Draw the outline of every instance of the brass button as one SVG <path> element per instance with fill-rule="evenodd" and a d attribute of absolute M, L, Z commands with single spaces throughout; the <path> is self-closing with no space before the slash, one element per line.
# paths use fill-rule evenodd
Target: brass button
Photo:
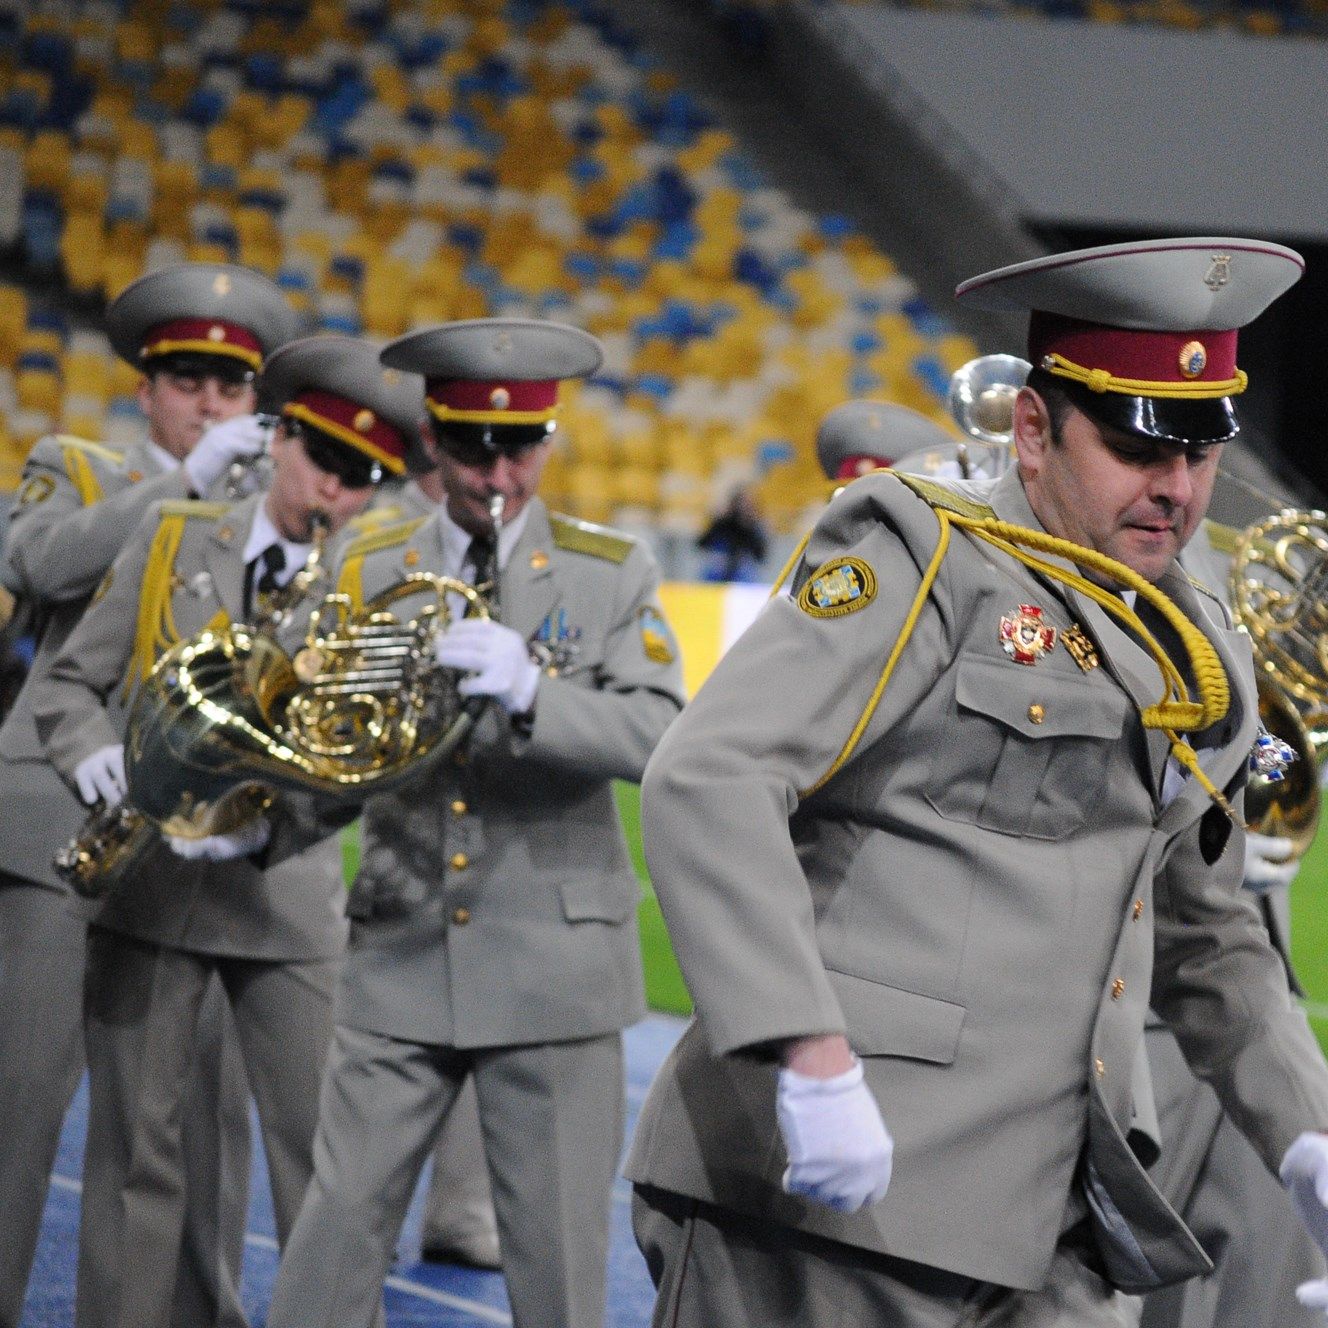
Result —
<path fill-rule="evenodd" d="M 1043 722 L 1045 715 L 1045 710 L 1044 706 L 1038 703 L 1033 703 L 1028 708 L 1027 714 L 1030 721 L 1035 724 L 1039 724 Z"/>
<path fill-rule="evenodd" d="M 462 926 L 467 925 L 471 917 L 470 910 L 464 907 L 457 907 L 453 912 L 452 917 L 452 921 L 455 925 Z"/>
<path fill-rule="evenodd" d="M 463 853 L 458 852 L 451 857 L 450 861 L 450 865 L 453 870 L 460 871 L 466 869 L 469 864 L 468 856 Z"/>
<path fill-rule="evenodd" d="M 453 756 L 453 763 L 459 767 L 464 767 L 468 762 L 468 753 L 463 749 L 458 749 Z"/>
<path fill-rule="evenodd" d="M 1111 987 L 1111 998 L 1116 1001 L 1124 994 L 1125 986 L 1124 980 L 1120 977 L 1116 977 L 1113 981 Z"/>
<path fill-rule="evenodd" d="M 1136 921 L 1140 919 L 1144 910 L 1144 901 L 1140 898 L 1135 898 L 1132 909 L 1132 919 Z"/>
<path fill-rule="evenodd" d="M 1106 1067 L 1105 1063 L 1100 1057 L 1094 1060 L 1094 1068 L 1096 1076 L 1100 1078 L 1104 1076 L 1106 1071 Z"/>
<path fill-rule="evenodd" d="M 453 815 L 458 816 L 464 815 L 468 809 L 466 802 L 460 799 L 456 799 L 451 804 L 450 809 Z"/>

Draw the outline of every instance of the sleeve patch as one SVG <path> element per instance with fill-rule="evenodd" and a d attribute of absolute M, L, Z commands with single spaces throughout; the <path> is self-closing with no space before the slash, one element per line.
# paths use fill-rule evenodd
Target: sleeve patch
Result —
<path fill-rule="evenodd" d="M 660 610 L 653 606 L 645 606 L 639 612 L 639 622 L 643 649 L 647 658 L 654 662 L 667 665 L 672 663 L 677 656 L 677 647 L 672 631 Z"/>
<path fill-rule="evenodd" d="M 877 594 L 877 578 L 869 565 L 857 557 L 843 556 L 825 562 L 812 573 L 797 596 L 797 606 L 812 617 L 831 618 L 847 615 L 866 607 Z"/>

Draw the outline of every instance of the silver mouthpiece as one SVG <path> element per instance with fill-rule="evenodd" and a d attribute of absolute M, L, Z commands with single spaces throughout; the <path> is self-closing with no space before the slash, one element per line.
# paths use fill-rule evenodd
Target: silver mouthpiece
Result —
<path fill-rule="evenodd" d="M 489 500 L 489 513 L 493 527 L 494 536 L 496 540 L 501 530 L 505 505 L 505 495 L 498 493 L 491 496 Z"/>

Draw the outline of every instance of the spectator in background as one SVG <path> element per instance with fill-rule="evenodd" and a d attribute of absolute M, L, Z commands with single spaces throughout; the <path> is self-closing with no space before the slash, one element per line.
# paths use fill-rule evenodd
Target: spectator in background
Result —
<path fill-rule="evenodd" d="M 767 536 L 753 497 L 746 488 L 740 486 L 734 489 L 724 510 L 714 517 L 697 541 L 698 548 L 710 554 L 702 573 L 703 580 L 725 582 L 748 582 L 761 580 L 761 567 L 767 552 Z"/>

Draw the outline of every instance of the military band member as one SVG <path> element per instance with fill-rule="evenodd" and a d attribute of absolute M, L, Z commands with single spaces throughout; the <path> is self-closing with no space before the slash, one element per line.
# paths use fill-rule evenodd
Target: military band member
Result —
<path fill-rule="evenodd" d="M 288 1234 L 310 1174 L 317 1091 L 332 1023 L 332 991 L 345 940 L 344 889 L 335 840 L 265 870 L 264 851 L 284 826 L 280 799 L 269 814 L 205 839 L 167 839 L 107 896 L 90 924 L 85 1002 L 90 1089 L 78 1291 L 78 1321 L 124 1328 L 172 1328 L 170 1276 L 180 1239 L 180 1100 L 203 993 L 215 975 L 226 992 L 263 1134 L 279 1242 Z M 331 536 L 366 505 L 380 476 L 402 468 L 407 432 L 418 424 L 421 380 L 383 373 L 373 346 L 353 338 L 316 337 L 290 343 L 265 362 L 265 388 L 284 403 L 272 442 L 271 487 L 237 503 L 173 500 L 151 507 L 32 699 L 37 724 L 50 758 L 65 779 L 78 785 L 90 767 L 122 772 L 125 706 L 163 649 L 206 628 L 253 620 L 308 559 L 315 513 L 326 518 Z M 294 611 L 277 630 L 289 649 L 303 631 Z M 121 773 L 103 789 L 109 801 L 126 791 Z"/>
<path fill-rule="evenodd" d="M 1300 256 L 1262 241 L 1180 239 L 1083 250 L 988 273 L 960 286 L 960 298 L 1030 311 L 1031 377 L 1014 402 L 1018 467 L 993 482 L 935 481 L 880 471 L 847 486 L 814 529 L 790 596 L 775 600 L 730 650 L 656 751 L 642 788 L 646 858 L 698 1014 L 652 1086 L 629 1157 L 638 1237 L 660 1292 L 655 1323 L 723 1328 L 741 1324 L 1120 1325 L 1129 1322 L 1128 1296 L 1195 1274 L 1208 1260 L 1129 1148 L 1133 1074 L 1149 997 L 1323 1243 L 1328 1221 L 1314 1188 L 1328 1185 L 1328 1071 L 1241 881 L 1244 864 L 1239 802 L 1259 721 L 1247 643 L 1174 563 L 1206 509 L 1222 442 L 1236 432 L 1236 332 L 1300 276 Z"/>
<path fill-rule="evenodd" d="M 1200 1328 L 1204 1325 L 1240 1324 L 1244 1328 L 1318 1322 L 1317 1313 L 1295 1304 L 1295 1287 L 1319 1274 L 1322 1258 L 1276 1180 L 1223 1111 L 1213 1091 L 1194 1077 L 1167 1025 L 1151 1013 L 1145 1025 L 1146 1060 L 1139 1065 L 1146 1082 L 1138 1085 L 1130 1136 L 1134 1149 L 1156 1159 L 1149 1173 L 1200 1241 L 1215 1267 L 1211 1273 L 1145 1297 L 1139 1306 L 1145 1328 Z M 957 476 L 958 468 L 941 470 L 954 459 L 954 442 L 940 437 L 901 448 L 892 412 L 904 409 L 855 400 L 830 411 L 817 432 L 818 457 L 829 480 L 848 479 L 889 464 L 896 453 L 919 474 Z M 1245 885 L 1275 917 L 1272 936 L 1287 963 L 1288 887 L 1296 868 L 1289 841 L 1252 832 L 1245 834 Z M 1180 556 L 1181 568 L 1225 598 L 1236 532 L 1206 519 Z M 943 431 L 924 421 L 939 436 Z"/>
<path fill-rule="evenodd" d="M 616 815 L 611 781 L 638 779 L 650 752 L 682 703 L 681 667 L 658 601 L 658 572 L 649 551 L 626 536 L 550 513 L 535 494 L 556 418 L 560 381 L 593 374 L 602 359 L 598 342 L 575 328 L 534 321 L 493 319 L 426 328 L 387 345 L 383 362 L 426 374 L 426 401 L 447 496 L 445 506 L 425 520 L 371 535 L 347 550 L 340 584 L 356 597 L 369 597 L 414 569 L 459 574 L 495 589 L 498 620 L 460 619 L 438 637 L 439 663 L 468 673 L 459 689 L 490 701 L 467 747 L 423 779 L 366 804 L 363 855 L 350 906 L 353 933 L 338 997 L 337 1026 L 321 1099 L 315 1177 L 278 1273 L 268 1328 L 365 1328 L 378 1305 L 393 1246 L 441 1116 L 468 1075 L 475 1083 L 513 1320 L 521 1328 L 594 1328 L 604 1317 L 609 1206 L 623 1130 L 622 1028 L 644 1012 L 635 920 L 638 892 Z M 492 508 L 500 497 L 504 506 L 495 550 Z"/>
<path fill-rule="evenodd" d="M 83 1069 L 82 992 L 86 923 L 71 907 L 51 860 L 81 826 L 88 809 L 61 781 L 43 756 L 32 716 L 31 698 L 85 607 L 92 592 L 152 502 L 204 491 L 246 445 L 255 401 L 254 381 L 261 358 L 294 333 L 295 315 L 276 286 L 255 272 L 223 265 L 191 264 L 165 269 L 130 285 L 107 309 L 107 328 L 115 350 L 143 374 L 136 393 L 147 431 L 143 440 L 119 449 L 61 434 L 38 440 L 29 456 L 8 528 L 0 574 L 36 624 L 36 651 L 27 684 L 0 732 L 0 1004 L 7 1012 L 0 1030 L 0 1247 L 0 1328 L 17 1328 L 62 1121 Z M 200 1047 L 198 1098 L 189 1112 L 189 1165 L 204 1188 L 224 1185 L 224 1205 L 190 1203 L 177 1314 L 182 1322 L 244 1324 L 236 1290 L 242 1253 L 249 1173 L 247 1094 L 232 1046 L 219 1065 L 224 1024 L 220 992 L 212 993 Z M 224 1259 L 218 1268 L 219 1223 L 224 1236 Z M 91 781 L 81 792 L 92 802 L 97 792 Z"/>
<path fill-rule="evenodd" d="M 955 436 L 931 419 L 908 407 L 896 403 L 863 399 L 846 402 L 828 412 L 818 426 L 816 438 L 817 458 L 827 479 L 842 484 L 876 469 L 893 466 L 896 461 L 909 456 L 925 456 L 930 452 L 947 459 L 952 457 L 958 441 Z"/>
<path fill-rule="evenodd" d="M 485 1160 L 474 1083 L 468 1077 L 444 1118 L 431 1157 L 430 1179 L 420 1232 L 420 1255 L 426 1260 L 491 1270 L 500 1268 L 497 1223 Z M 407 459 L 407 475 L 352 524 L 357 531 L 366 531 L 406 520 L 430 516 L 446 499 L 437 444 L 427 426 L 419 431 Z"/>

